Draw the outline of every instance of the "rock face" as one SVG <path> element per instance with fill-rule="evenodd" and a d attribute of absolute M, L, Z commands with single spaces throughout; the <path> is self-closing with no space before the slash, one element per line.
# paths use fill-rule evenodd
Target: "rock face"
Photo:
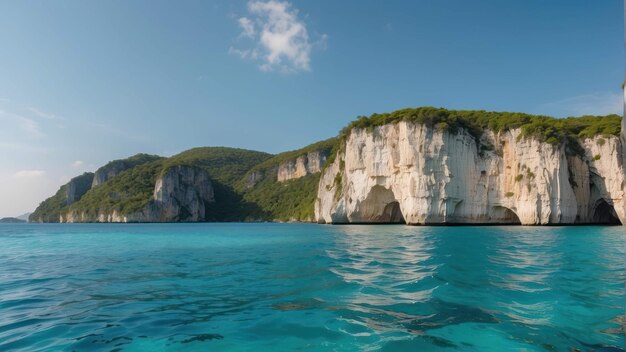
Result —
<path fill-rule="evenodd" d="M 126 159 L 116 160 L 110 162 L 96 170 L 93 178 L 92 187 L 99 186 L 122 172 L 142 164 L 159 159 L 160 157 L 154 155 L 144 154 L 137 154 Z"/>
<path fill-rule="evenodd" d="M 315 208 L 316 220 L 323 223 L 382 223 L 398 222 L 414 224 L 460 223 L 464 224 L 491 223 L 534 225 L 588 223 L 626 223 L 625 183 L 622 146 L 618 137 L 588 139 L 581 142 L 585 155 L 568 155 L 563 146 L 555 146 L 532 139 L 521 138 L 519 129 L 496 134 L 486 131 L 478 144 L 473 136 L 462 130 L 456 134 L 406 122 L 375 127 L 371 132 L 363 129 L 353 129 L 347 138 L 344 149 L 326 169 L 321 178 Z"/>
<path fill-rule="evenodd" d="M 262 181 L 264 176 L 263 171 L 254 171 L 247 175 L 246 177 L 246 188 L 250 189 L 254 187 L 258 183 Z"/>
<path fill-rule="evenodd" d="M 283 162 L 278 165 L 277 178 L 278 182 L 283 182 L 288 180 L 295 179 L 314 173 L 320 172 L 328 156 L 319 151 L 313 151 L 294 159 Z"/>
<path fill-rule="evenodd" d="M 96 220 L 87 214 L 74 211 L 60 217 L 61 222 L 87 222 L 91 221 L 104 222 L 192 222 L 205 221 L 207 217 L 207 204 L 214 202 L 214 191 L 208 173 L 200 168 L 188 166 L 176 166 L 169 169 L 156 181 L 153 194 L 153 199 L 139 211 L 124 216 L 116 210 L 110 213 L 98 213 Z"/>
<path fill-rule="evenodd" d="M 148 206 L 149 210 L 147 217 L 169 222 L 176 221 L 202 221 L 206 220 L 206 207 L 207 203 L 214 202 L 214 192 L 208 173 L 198 168 L 183 166 L 177 166 L 167 170 L 163 176 L 156 181 L 153 198 L 153 202 Z"/>
<path fill-rule="evenodd" d="M 92 183 L 92 187 L 96 187 L 100 185 L 122 172 L 130 168 L 123 164 L 115 164 L 111 165 L 106 165 L 96 170 Z"/>
<path fill-rule="evenodd" d="M 66 205 L 69 205 L 79 200 L 86 193 L 91 189 L 92 182 L 94 178 L 94 173 L 84 173 L 83 175 L 75 177 L 68 182 L 66 189 Z"/>
<path fill-rule="evenodd" d="M 623 87 L 624 103 L 624 109 L 623 113 L 624 115 L 621 122 L 621 133 L 622 153 L 624 158 L 624 162 L 625 172 L 626 170 L 626 88 Z M 626 26 L 625 28 L 625 34 L 626 32 Z M 625 79 L 625 85 L 626 83 L 626 77 Z M 625 15 L 626 17 L 626 12 Z"/>

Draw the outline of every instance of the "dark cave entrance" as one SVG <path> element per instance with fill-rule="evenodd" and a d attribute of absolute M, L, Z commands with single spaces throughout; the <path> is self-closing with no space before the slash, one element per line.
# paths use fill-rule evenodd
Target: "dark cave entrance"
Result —
<path fill-rule="evenodd" d="M 519 225 L 521 225 L 521 222 L 519 218 L 515 212 L 508 208 L 505 208 L 504 215 L 504 219 L 505 223 Z"/>
<path fill-rule="evenodd" d="M 512 210 L 506 207 L 502 206 L 497 206 L 493 208 L 493 209 L 497 215 L 497 219 L 496 223 L 499 223 L 513 225 L 521 225 L 521 221 L 516 213 Z"/>
<path fill-rule="evenodd" d="M 399 223 L 404 224 L 405 220 L 401 211 L 400 208 L 399 202 L 395 201 L 386 205 L 384 209 L 381 217 L 383 222 L 397 224 Z"/>
<path fill-rule="evenodd" d="M 360 205 L 358 210 L 354 215 L 352 221 L 354 223 L 367 223 L 390 224 L 406 224 L 405 219 L 398 200 L 395 196 L 392 190 L 385 188 L 380 185 L 375 185 L 370 190 L 367 197 Z"/>
<path fill-rule="evenodd" d="M 597 224 L 616 225 L 622 225 L 622 224 L 617 215 L 613 206 L 603 199 L 599 199 L 596 204 L 592 219 L 592 222 Z"/>

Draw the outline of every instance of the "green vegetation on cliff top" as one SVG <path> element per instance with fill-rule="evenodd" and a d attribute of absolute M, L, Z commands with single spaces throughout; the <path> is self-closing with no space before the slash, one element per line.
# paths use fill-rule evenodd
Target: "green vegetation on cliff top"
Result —
<path fill-rule="evenodd" d="M 212 180 L 216 201 L 220 205 L 210 205 L 210 209 L 215 221 L 223 221 L 232 220 L 232 213 L 239 214 L 240 197 L 234 190 L 235 182 L 241 178 L 251 167 L 272 156 L 266 153 L 235 148 L 217 147 L 204 147 L 189 150 L 168 158 L 161 158 L 125 171 L 101 185 L 92 189 L 79 201 L 69 206 L 69 210 L 74 210 L 85 212 L 90 219 L 95 219 L 100 212 L 108 213 L 115 210 L 124 215 L 139 211 L 151 201 L 156 180 L 170 168 L 181 165 L 197 167 L 206 170 Z"/>
<path fill-rule="evenodd" d="M 401 109 L 390 113 L 374 114 L 368 117 L 361 116 L 342 130 L 341 135 L 344 139 L 353 128 L 361 128 L 370 129 L 377 126 L 407 121 L 449 131 L 455 133 L 463 129 L 478 139 L 486 129 L 498 132 L 519 128 L 523 137 L 531 137 L 554 145 L 571 140 L 589 138 L 599 135 L 606 136 L 618 136 L 620 132 L 621 117 L 617 115 L 599 116 L 588 116 L 564 118 L 559 118 L 521 113 L 499 112 L 494 112 L 479 110 L 449 110 L 441 108 L 426 107 Z"/>
<path fill-rule="evenodd" d="M 109 162 L 97 170 L 106 169 L 111 169 L 109 168 L 118 169 L 128 169 L 139 165 L 158 160 L 164 158 L 160 156 L 142 153 L 139 153 L 125 159 L 121 159 L 115 160 Z"/>
<path fill-rule="evenodd" d="M 237 181 L 243 177 L 246 172 L 256 165 L 272 157 L 272 155 L 267 153 L 237 148 L 219 147 L 201 147 L 188 150 L 173 156 L 165 160 L 163 169 L 163 173 L 171 167 L 181 165 L 194 166 L 204 168 L 209 174 L 212 180 L 216 180 L 233 187 Z"/>
<path fill-rule="evenodd" d="M 312 152 L 318 151 L 328 155 L 339 141 L 337 137 L 333 137 L 325 140 L 314 143 L 299 149 L 280 153 L 253 167 L 248 173 L 249 174 L 256 171 L 260 171 L 269 170 L 283 162 L 294 159 Z"/>
<path fill-rule="evenodd" d="M 97 217 L 99 212 L 111 212 L 115 209 L 122 214 L 128 214 L 141 209 L 151 200 L 155 184 L 158 174 L 162 168 L 163 160 L 157 160 L 143 164 L 122 172 L 106 182 L 90 190 L 78 201 L 61 210 L 61 212 L 75 210 L 83 212 L 93 219 Z"/>
<path fill-rule="evenodd" d="M 243 149 L 223 147 L 201 147 L 186 151 L 167 159 L 164 164 L 163 172 L 169 168 L 178 165 L 185 165 L 199 167 L 205 170 L 211 179 L 214 191 L 215 202 L 207 205 L 207 213 L 210 221 L 240 221 L 244 219 L 246 214 L 255 211 L 255 205 L 244 201 L 241 194 L 236 191 L 236 183 L 254 166 L 273 156 L 267 153 Z"/>
<path fill-rule="evenodd" d="M 255 166 L 239 181 L 237 189 L 243 196 L 243 200 L 248 204 L 254 204 L 254 207 L 250 207 L 245 217 L 248 220 L 274 220 L 287 221 L 291 220 L 312 221 L 314 217 L 314 204 L 320 177 L 320 173 L 314 174 L 283 182 L 278 182 L 276 174 L 278 167 L 281 163 L 296 159 L 311 152 L 319 151 L 324 155 L 328 156 L 339 141 L 337 138 L 331 138 L 307 146 L 300 149 L 281 153 L 274 156 Z M 263 173 L 263 178 L 252 187 L 249 187 L 249 177 L 254 171 Z"/>

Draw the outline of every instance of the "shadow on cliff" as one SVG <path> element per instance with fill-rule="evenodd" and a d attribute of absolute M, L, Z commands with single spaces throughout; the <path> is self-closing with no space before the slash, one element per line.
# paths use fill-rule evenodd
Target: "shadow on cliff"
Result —
<path fill-rule="evenodd" d="M 217 221 L 224 222 L 249 221 L 251 217 L 258 218 L 263 218 L 259 216 L 265 213 L 257 204 L 244 200 L 242 195 L 235 191 L 233 187 L 224 184 L 218 181 L 213 180 L 215 202 L 207 204 L 206 209 L 206 221 L 210 222 Z"/>

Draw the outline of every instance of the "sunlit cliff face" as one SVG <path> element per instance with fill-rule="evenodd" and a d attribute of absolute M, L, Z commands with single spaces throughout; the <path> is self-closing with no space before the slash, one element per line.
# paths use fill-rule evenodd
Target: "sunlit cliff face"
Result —
<path fill-rule="evenodd" d="M 622 90 L 624 95 L 624 109 L 623 113 L 625 114 L 622 120 L 621 125 L 621 133 L 622 147 L 624 158 L 626 159 L 626 89 L 624 89 L 624 85 L 626 84 L 626 79 L 625 77 L 625 81 L 622 86 Z M 626 161 L 625 159 L 624 162 L 624 166 L 626 169 Z M 626 0 L 625 3 L 626 5 Z"/>
<path fill-rule="evenodd" d="M 558 147 L 534 138 L 520 138 L 522 132 L 519 128 L 497 133 L 486 130 L 481 139 L 493 149 L 485 150 L 477 145 L 476 139 L 466 132 L 453 133 L 410 122 L 403 121 L 396 124 L 386 124 L 369 129 L 353 129 L 346 139 L 344 148 L 322 174 L 315 207 L 317 221 L 328 223 L 397 223 L 418 224 L 455 223 L 475 224 L 488 223 L 534 225 L 587 223 L 626 224 L 626 198 L 624 192 L 626 173 L 623 169 L 623 144 L 617 136 L 598 136 L 580 141 L 581 153 L 569 155 L 563 146 Z"/>

